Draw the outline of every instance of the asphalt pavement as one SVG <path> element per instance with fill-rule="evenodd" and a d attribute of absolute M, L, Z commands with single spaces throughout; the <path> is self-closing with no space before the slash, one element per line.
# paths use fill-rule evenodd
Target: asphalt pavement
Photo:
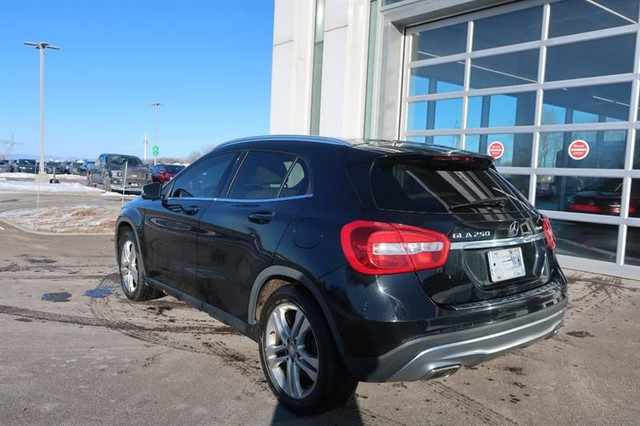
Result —
<path fill-rule="evenodd" d="M 555 337 L 444 379 L 406 383 L 380 384 L 361 383 L 347 407 L 315 418 L 299 419 L 278 405 L 267 386 L 259 366 L 257 344 L 228 327 L 171 297 L 135 304 L 125 298 L 119 286 L 112 236 L 46 235 L 24 232 L 0 221 L 0 423 L 7 425 L 30 424 L 257 424 L 310 424 L 475 425 L 567 425 L 638 424 L 640 417 L 640 308 L 640 282 L 568 270 L 570 298 L 565 327 Z M 54 194 L 40 196 L 41 206 L 88 204 L 117 208 L 122 201 L 98 195 L 67 196 Z M 0 193 L 0 212 L 33 206 L 35 194 Z"/>

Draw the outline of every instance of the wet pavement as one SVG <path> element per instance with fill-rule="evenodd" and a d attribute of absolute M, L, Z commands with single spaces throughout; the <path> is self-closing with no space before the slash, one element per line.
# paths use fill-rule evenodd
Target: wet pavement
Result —
<path fill-rule="evenodd" d="M 128 302 L 118 284 L 112 236 L 58 236 L 29 234 L 0 222 L 0 388 L 0 424 L 18 424 L 297 424 L 301 421 L 276 403 L 261 373 L 256 344 L 225 325 L 171 297 L 140 303 Z M 573 271 L 568 271 L 571 298 L 564 328 L 553 338 L 451 376 L 434 381 L 387 384 L 360 384 L 352 401 L 344 408 L 306 421 L 313 424 L 542 425 L 637 424 L 640 414 L 637 400 L 640 395 L 640 282 Z M 30 207 L 21 194 L 0 194 L 0 211 Z M 46 205 L 61 204 L 60 196 L 45 196 L 40 201 Z M 86 200 L 72 202 L 111 203 L 115 201 L 82 195 Z"/>

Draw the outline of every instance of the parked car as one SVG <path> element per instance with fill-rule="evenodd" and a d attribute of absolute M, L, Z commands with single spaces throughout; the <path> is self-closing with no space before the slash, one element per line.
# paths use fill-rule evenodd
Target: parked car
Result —
<path fill-rule="evenodd" d="M 36 160 L 28 159 L 18 159 L 12 161 L 10 166 L 11 172 L 34 173 L 38 172 Z"/>
<path fill-rule="evenodd" d="M 554 254 L 556 242 L 550 223 L 496 171 L 489 156 L 405 142 L 355 141 L 314 137 L 269 136 L 234 141 L 221 145 L 189 166 L 168 184 L 153 183 L 143 187 L 142 196 L 124 206 L 115 226 L 116 252 L 124 295 L 137 302 L 170 294 L 191 304 L 258 341 L 261 365 L 270 388 L 284 405 L 297 414 L 314 414 L 343 404 L 352 395 L 359 381 L 392 382 L 439 378 L 553 335 L 562 327 L 567 301 L 567 283 Z"/>
<path fill-rule="evenodd" d="M 68 167 L 68 172 L 71 174 L 77 175 L 81 175 L 82 174 L 82 170 L 85 163 L 85 161 L 83 160 L 77 160 L 75 161 L 70 163 Z"/>
<path fill-rule="evenodd" d="M 66 173 L 65 166 L 62 162 L 58 162 L 50 161 L 51 162 L 46 162 L 44 167 L 45 173 L 52 174 L 64 174 Z"/>
<path fill-rule="evenodd" d="M 619 215 L 621 211 L 622 191 L 623 184 L 622 179 L 610 178 L 605 178 L 592 187 L 576 192 L 568 197 L 565 208 L 567 211 L 583 213 L 614 215 Z M 632 184 L 629 208 L 629 217 L 640 216 L 640 186 Z"/>
<path fill-rule="evenodd" d="M 176 175 L 186 167 L 184 165 L 164 164 L 158 164 L 153 167 L 151 171 L 152 181 L 159 182 L 163 184 L 169 181 Z"/>
<path fill-rule="evenodd" d="M 11 168 L 10 164 L 8 160 L 0 160 L 0 173 L 3 173 L 10 172 L 10 168 Z"/>
<path fill-rule="evenodd" d="M 80 175 L 82 175 L 86 176 L 95 169 L 95 161 L 85 161 L 79 168 Z"/>
<path fill-rule="evenodd" d="M 135 192 L 139 193 L 142 187 L 146 184 L 151 182 L 151 173 L 138 157 L 134 156 L 117 154 L 101 154 L 87 175 L 87 184 L 93 186 L 101 185 L 105 191 L 115 190 L 120 191 Z"/>

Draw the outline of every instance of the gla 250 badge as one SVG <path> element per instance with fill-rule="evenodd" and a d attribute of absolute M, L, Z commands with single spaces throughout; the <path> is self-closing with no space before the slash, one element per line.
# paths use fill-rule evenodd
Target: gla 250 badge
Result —
<path fill-rule="evenodd" d="M 491 231 L 475 231 L 473 232 L 454 232 L 452 235 L 452 239 L 458 240 L 459 239 L 477 239 L 491 237 Z"/>

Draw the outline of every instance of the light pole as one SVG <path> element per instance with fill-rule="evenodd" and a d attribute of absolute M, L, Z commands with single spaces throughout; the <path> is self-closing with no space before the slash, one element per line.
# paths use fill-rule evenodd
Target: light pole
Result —
<path fill-rule="evenodd" d="M 44 159 L 45 155 L 44 146 L 44 53 L 45 49 L 61 50 L 58 46 L 53 46 L 46 42 L 24 42 L 25 45 L 33 46 L 39 51 L 40 63 L 40 157 L 39 172 L 37 178 L 38 182 L 46 182 L 48 178 L 44 171 Z"/>
<path fill-rule="evenodd" d="M 151 102 L 150 105 L 154 106 L 155 111 L 154 118 L 154 145 L 153 149 L 154 159 L 154 165 L 158 164 L 157 163 L 157 152 L 159 152 L 158 141 L 158 109 L 160 106 L 164 106 L 165 105 L 159 102 Z"/>

